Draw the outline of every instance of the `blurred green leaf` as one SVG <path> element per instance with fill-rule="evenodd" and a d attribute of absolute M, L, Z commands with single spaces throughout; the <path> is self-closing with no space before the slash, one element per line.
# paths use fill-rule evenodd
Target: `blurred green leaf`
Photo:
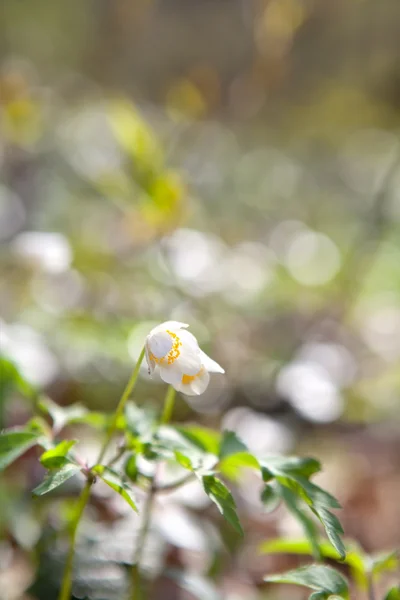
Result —
<path fill-rule="evenodd" d="M 329 567 L 318 565 L 310 565 L 294 570 L 290 571 L 286 573 L 268 576 L 263 579 L 267 582 L 295 584 L 302 585 L 318 592 L 309 596 L 315 600 L 319 599 L 324 600 L 336 596 L 340 598 L 348 598 L 348 586 L 346 581 L 343 576 L 333 569 Z"/>
<path fill-rule="evenodd" d="M 394 587 L 393 587 L 389 590 L 384 599 L 385 600 L 400 600 L 400 586 L 396 586 Z"/>
<path fill-rule="evenodd" d="M 80 466 L 70 463 L 68 463 L 59 470 L 55 472 L 50 473 L 41 484 L 34 489 L 32 493 L 37 496 L 43 495 L 49 492 L 58 487 L 64 483 L 73 476 L 80 471 Z"/>
<path fill-rule="evenodd" d="M 318 542 L 318 533 L 315 525 L 313 521 L 304 511 L 299 505 L 299 499 L 291 490 L 277 483 L 277 489 L 284 502 L 288 509 L 299 522 L 303 526 L 304 532 L 309 542 L 312 549 L 312 554 L 315 559 L 320 559 L 321 555 Z"/>
<path fill-rule="evenodd" d="M 261 493 L 260 497 L 263 507 L 266 512 L 271 512 L 275 510 L 279 505 L 281 501 L 281 497 L 274 482 L 270 484 L 266 484 L 263 489 Z"/>
<path fill-rule="evenodd" d="M 41 433 L 22 430 L 6 430 L 0 434 L 0 470 L 4 469 L 18 458 L 30 448 L 39 443 L 41 437 Z"/>
<path fill-rule="evenodd" d="M 237 436 L 235 432 L 227 430 L 223 432 L 220 447 L 219 454 L 220 460 L 231 455 L 239 453 L 247 453 L 249 452 L 247 447 Z"/>
<path fill-rule="evenodd" d="M 320 463 L 313 459 L 303 458 L 268 457 L 260 460 L 262 468 L 267 469 L 267 476 L 273 475 L 280 484 L 280 492 L 283 496 L 287 505 L 292 512 L 303 524 L 307 537 L 313 545 L 315 551 L 317 546 L 312 529 L 312 522 L 304 514 L 291 494 L 284 492 L 284 488 L 303 500 L 324 526 L 328 538 L 343 559 L 345 558 L 345 549 L 341 537 L 343 530 L 338 519 L 328 508 L 340 508 L 339 502 L 330 494 L 318 486 L 310 482 L 308 478 L 320 468 Z"/>
<path fill-rule="evenodd" d="M 393 552 L 383 553 L 372 557 L 372 561 L 371 572 L 376 576 L 381 574 L 387 571 L 392 571 L 400 567 L 399 555 L 399 551 L 391 551 Z"/>
<path fill-rule="evenodd" d="M 192 462 L 189 457 L 186 456 L 182 453 L 178 451 L 175 451 L 175 457 L 177 461 L 180 465 L 186 469 L 193 471 L 193 466 Z"/>
<path fill-rule="evenodd" d="M 206 493 L 209 497 L 217 506 L 219 510 L 226 520 L 234 527 L 236 531 L 243 535 L 243 531 L 238 517 L 235 503 L 231 493 L 221 480 L 212 475 L 204 475 L 202 478 L 203 486 Z"/>
<path fill-rule="evenodd" d="M 15 389 L 25 397 L 32 397 L 36 394 L 36 390 L 34 388 L 23 376 L 15 364 L 10 360 L 4 356 L 0 356 L 0 404 L 11 391 Z"/>
<path fill-rule="evenodd" d="M 127 483 L 122 480 L 118 473 L 107 467 L 102 465 L 96 465 L 92 470 L 93 473 L 98 474 L 105 483 L 115 491 L 137 512 L 138 512 L 133 492 Z"/>
<path fill-rule="evenodd" d="M 89 410 L 82 405 L 76 404 L 66 407 L 62 407 L 53 402 L 50 398 L 45 397 L 40 399 L 38 404 L 40 409 L 51 416 L 53 423 L 53 428 L 56 433 L 60 432 L 67 424 L 75 422 L 81 422 L 90 415 Z"/>
<path fill-rule="evenodd" d="M 257 458 L 248 452 L 238 452 L 240 453 L 228 455 L 219 462 L 219 469 L 222 474 L 233 481 L 237 481 L 240 477 L 241 471 L 243 468 L 247 468 L 256 469 L 257 471 L 261 470 Z"/>
<path fill-rule="evenodd" d="M 66 457 L 69 451 L 75 444 L 78 440 L 65 440 L 61 442 L 55 447 L 49 450 L 42 454 L 40 461 L 44 467 L 50 469 L 55 468 L 59 468 L 64 465 L 67 464 L 68 460 Z"/>
<path fill-rule="evenodd" d="M 331 544 L 323 541 L 318 543 L 319 552 L 322 557 L 343 562 L 350 567 L 352 576 L 360 587 L 366 588 L 368 584 L 363 552 L 355 543 L 350 541 L 346 543 L 346 559 L 342 561 L 340 555 Z M 262 553 L 280 554 L 282 553 L 313 556 L 314 552 L 313 544 L 308 539 L 289 539 L 280 538 L 276 539 L 268 540 L 259 545 Z"/>
<path fill-rule="evenodd" d="M 132 402 L 128 402 L 125 408 L 126 429 L 135 437 L 141 438 L 141 441 L 148 441 L 154 432 L 156 424 L 156 416 L 154 411 L 139 407 Z"/>
<path fill-rule="evenodd" d="M 219 453 L 220 442 L 221 436 L 219 432 L 210 429 L 195 425 L 191 425 L 189 426 L 177 426 L 176 429 L 181 435 L 184 438 L 194 446 L 203 451 L 211 454 L 218 455 Z"/>
<path fill-rule="evenodd" d="M 136 482 L 138 475 L 138 470 L 137 463 L 136 454 L 131 454 L 127 459 L 125 463 L 124 469 L 125 473 L 129 479 L 133 482 Z"/>

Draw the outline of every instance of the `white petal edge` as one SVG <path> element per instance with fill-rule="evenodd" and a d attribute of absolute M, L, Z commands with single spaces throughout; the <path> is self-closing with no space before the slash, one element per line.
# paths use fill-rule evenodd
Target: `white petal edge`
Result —
<path fill-rule="evenodd" d="M 210 358 L 207 354 L 202 351 L 200 351 L 201 360 L 203 364 L 207 371 L 214 373 L 220 373 L 224 375 L 225 371 L 217 362 Z"/>
<path fill-rule="evenodd" d="M 152 329 L 149 335 L 162 331 L 170 330 L 174 331 L 189 327 L 189 325 L 187 324 L 175 321 L 167 321 L 165 322 L 164 322 Z"/>
<path fill-rule="evenodd" d="M 209 384 L 210 380 L 210 376 L 208 372 L 204 369 L 202 373 L 192 381 L 190 383 L 186 384 L 181 383 L 176 389 L 182 393 L 188 396 L 197 396 L 203 394 L 206 390 Z"/>

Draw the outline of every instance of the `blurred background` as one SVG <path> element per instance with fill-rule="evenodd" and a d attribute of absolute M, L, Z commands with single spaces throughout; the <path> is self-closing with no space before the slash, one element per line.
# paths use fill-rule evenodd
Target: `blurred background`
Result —
<path fill-rule="evenodd" d="M 106 0 L 57 2 L 3 0 L 0 5 L 0 330 L 1 354 L 15 363 L 21 374 L 62 406 L 80 402 L 91 409 L 112 411 L 150 328 L 169 318 L 187 322 L 207 351 L 226 368 L 226 377 L 215 376 L 205 396 L 177 401 L 176 419 L 232 429 L 256 452 L 314 454 L 324 463 L 319 482 L 339 498 L 344 508 L 340 515 L 347 537 L 355 539 L 368 551 L 386 550 L 400 545 L 400 49 L 399 45 L 400 5 L 396 0 Z M 302 599 L 304 591 L 262 585 L 263 575 L 298 564 L 288 557 L 258 556 L 257 543 L 274 535 L 299 535 L 298 525 L 283 509 L 264 515 L 259 506 L 257 482 L 248 477 L 234 491 L 247 533 L 243 543 L 232 537 L 196 486 L 166 496 L 157 507 L 147 566 L 154 575 L 154 598 L 191 600 L 200 590 L 206 600 Z M 55 600 L 65 551 L 65 539 L 58 540 L 60 504 L 32 501 L 30 492 L 44 474 L 33 451 L 6 472 L 0 483 L 0 596 L 2 600 Z M 75 598 L 119 600 L 131 543 L 125 507 L 98 488 L 84 524 Z M 0 396 L 0 428 L 25 423 L 33 408 L 15 388 L 7 387 L 4 372 Z M 198 583 L 181 590 L 160 578 L 161 564 L 184 566 Z M 144 367 L 137 397 L 140 403 L 159 408 L 165 389 L 148 378 Z M 99 441 L 91 429 L 71 433 L 83 438 L 87 456 L 94 452 Z M 74 497 L 80 485 L 72 480 L 68 492 Z"/>

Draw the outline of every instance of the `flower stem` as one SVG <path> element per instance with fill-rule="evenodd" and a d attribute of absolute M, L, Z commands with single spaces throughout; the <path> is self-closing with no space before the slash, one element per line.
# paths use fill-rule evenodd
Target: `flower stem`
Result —
<path fill-rule="evenodd" d="M 70 546 L 65 567 L 62 584 L 59 596 L 59 600 L 70 600 L 72 583 L 72 573 L 77 531 L 81 518 L 89 498 L 92 481 L 88 480 L 78 500 L 76 513 L 73 521 L 71 525 L 70 542 Z"/>
<path fill-rule="evenodd" d="M 149 491 L 144 504 L 143 512 L 142 525 L 137 536 L 133 561 L 132 572 L 132 591 L 131 600 L 144 600 L 144 596 L 143 583 L 140 570 L 140 564 L 142 556 L 142 552 L 144 547 L 150 526 L 151 514 L 157 488 L 155 481 L 155 475 L 153 475 Z M 175 389 L 170 385 L 165 396 L 163 411 L 160 420 L 160 424 L 167 424 L 170 420 L 173 412 L 175 397 Z"/>
<path fill-rule="evenodd" d="M 171 386 L 169 386 L 165 399 L 164 404 L 162 415 L 160 421 L 161 424 L 166 424 L 170 422 L 174 407 L 175 397 L 176 393 L 174 388 Z"/>
<path fill-rule="evenodd" d="M 71 595 L 73 562 L 75 553 L 75 548 L 77 531 L 86 506 L 89 500 L 91 487 L 94 482 L 94 478 L 89 477 L 87 482 L 80 495 L 75 516 L 71 526 L 70 546 L 64 571 L 61 588 L 58 600 L 70 600 Z M 111 440 L 117 428 L 118 421 L 122 414 L 127 401 L 134 388 L 138 378 L 140 367 L 145 355 L 145 349 L 143 348 L 133 371 L 120 399 L 105 438 L 97 459 L 96 464 L 101 463 L 107 450 Z"/>
<path fill-rule="evenodd" d="M 110 442 L 117 427 L 118 421 L 122 414 L 128 399 L 136 384 L 140 369 L 145 353 L 145 348 L 143 348 L 133 371 L 119 402 L 112 421 L 109 428 L 98 458 L 96 463 L 101 463 L 108 448 Z"/>

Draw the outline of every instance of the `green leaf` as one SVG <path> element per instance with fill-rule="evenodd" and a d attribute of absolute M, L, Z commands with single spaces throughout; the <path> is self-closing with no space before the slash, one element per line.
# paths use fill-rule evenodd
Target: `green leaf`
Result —
<path fill-rule="evenodd" d="M 220 444 L 220 433 L 213 430 L 195 425 L 188 426 L 179 426 L 175 428 L 181 435 L 184 438 L 192 445 L 196 447 L 200 450 L 211 454 L 218 455 Z"/>
<path fill-rule="evenodd" d="M 249 452 L 247 447 L 237 436 L 235 432 L 227 430 L 223 432 L 223 436 L 221 442 L 219 454 L 220 459 L 239 453 L 247 453 Z"/>
<path fill-rule="evenodd" d="M 98 474 L 105 483 L 115 491 L 138 513 L 138 510 L 134 499 L 134 495 L 130 487 L 120 477 L 116 472 L 109 468 L 105 466 L 101 465 L 96 465 L 92 470 L 92 472 Z"/>
<path fill-rule="evenodd" d="M 124 469 L 127 476 L 131 481 L 136 482 L 137 480 L 138 474 L 138 470 L 136 456 L 135 454 L 131 454 L 126 461 Z"/>
<path fill-rule="evenodd" d="M 344 533 L 341 525 L 339 521 L 336 516 L 327 510 L 318 506 L 312 509 L 315 514 L 316 514 L 324 527 L 328 538 L 340 555 L 342 560 L 344 560 L 346 556 L 346 551 L 343 543 L 340 536 Z"/>
<path fill-rule="evenodd" d="M 4 469 L 32 447 L 40 442 L 41 432 L 32 432 L 24 430 L 6 430 L 0 434 L 0 471 Z"/>
<path fill-rule="evenodd" d="M 62 467 L 60 470 L 50 473 L 40 485 L 34 489 L 32 493 L 37 496 L 43 495 L 58 487 L 80 471 L 80 466 L 70 463 Z"/>
<path fill-rule="evenodd" d="M 77 440 L 64 440 L 58 444 L 58 445 L 42 454 L 40 461 L 45 468 L 50 469 L 55 468 L 59 468 L 72 461 L 66 458 L 69 451 L 71 447 L 75 444 Z"/>
<path fill-rule="evenodd" d="M 400 600 L 400 586 L 395 586 L 390 589 L 386 595 L 384 600 Z"/>
<path fill-rule="evenodd" d="M 191 459 L 182 453 L 178 451 L 175 451 L 175 457 L 177 461 L 180 465 L 186 469 L 193 471 L 193 465 Z"/>
<path fill-rule="evenodd" d="M 18 391 L 23 397 L 31 398 L 36 395 L 36 391 L 32 385 L 24 378 L 15 364 L 9 359 L 4 357 L 0 357 L 0 404 L 4 401 L 7 395 L 14 389 Z"/>
<path fill-rule="evenodd" d="M 243 536 L 243 531 L 238 517 L 234 500 L 228 488 L 219 479 L 212 475 L 204 475 L 202 478 L 203 486 L 206 493 L 209 497 L 216 505 L 223 516 L 235 529 L 239 533 Z"/>
<path fill-rule="evenodd" d="M 39 408 L 46 413 L 52 418 L 54 431 L 58 433 L 68 424 L 73 422 L 77 422 L 87 416 L 89 411 L 83 406 L 79 404 L 75 404 L 67 407 L 62 407 L 53 402 L 50 398 L 41 398 L 38 404 Z"/>
<path fill-rule="evenodd" d="M 372 557 L 372 564 L 371 571 L 375 577 L 376 576 L 388 571 L 392 571 L 396 569 L 400 566 L 399 555 L 398 551 L 392 551 L 392 552 L 376 555 Z"/>
<path fill-rule="evenodd" d="M 299 522 L 303 526 L 304 532 L 309 542 L 312 549 L 312 554 L 315 559 L 320 559 L 321 555 L 319 547 L 316 527 L 313 521 L 298 505 L 298 499 L 294 493 L 289 489 L 277 483 L 277 488 L 279 493 L 286 505 L 288 509 Z"/>
<path fill-rule="evenodd" d="M 259 460 L 261 464 L 273 473 L 280 474 L 299 475 L 308 478 L 321 470 L 321 466 L 320 462 L 313 458 L 307 457 L 294 457 L 272 456 L 272 455 Z"/>
<path fill-rule="evenodd" d="M 281 501 L 281 498 L 276 488 L 273 484 L 266 484 L 261 493 L 260 498 L 265 512 L 270 513 L 274 511 L 279 505 Z"/>
<path fill-rule="evenodd" d="M 280 493 L 285 496 L 285 501 L 291 511 L 301 522 L 305 529 L 306 536 L 313 545 L 315 551 L 317 547 L 312 523 L 299 507 L 296 497 L 301 499 L 307 504 L 323 525 L 329 540 L 344 560 L 345 556 L 345 549 L 340 537 L 343 532 L 339 519 L 327 509 L 334 508 L 340 508 L 340 504 L 332 495 L 313 483 L 308 479 L 320 466 L 318 462 L 313 459 L 301 458 L 268 457 L 260 460 L 262 469 L 267 469 L 267 475 L 272 474 L 280 485 Z"/>
<path fill-rule="evenodd" d="M 152 437 L 156 424 L 155 413 L 151 410 L 147 410 L 138 406 L 132 402 L 128 402 L 125 408 L 125 412 L 126 426 L 128 430 L 134 437 L 138 437 L 142 439 L 142 441 L 148 441 Z"/>
<path fill-rule="evenodd" d="M 308 555 L 313 556 L 314 550 L 312 543 L 306 539 L 292 539 L 278 538 L 263 542 L 260 546 L 260 552 L 268 554 L 285 554 Z M 346 557 L 343 562 L 349 566 L 351 571 L 352 576 L 360 587 L 367 588 L 368 580 L 365 570 L 364 556 L 361 549 L 353 542 L 349 541 L 346 544 Z M 324 558 L 341 561 L 341 556 L 329 542 L 318 542 L 319 554 Z"/>
<path fill-rule="evenodd" d="M 260 466 L 256 457 L 248 452 L 242 452 L 227 456 L 219 462 L 219 469 L 221 473 L 232 481 L 236 481 L 240 478 L 241 472 L 243 468 L 249 468 L 253 469 L 260 470 Z"/>
<path fill-rule="evenodd" d="M 270 582 L 295 584 L 302 585 L 316 591 L 319 595 L 313 594 L 310 598 L 314 597 L 314 600 L 317 598 L 323 600 L 335 595 L 344 598 L 348 598 L 348 586 L 346 581 L 343 576 L 333 569 L 329 567 L 318 565 L 309 565 L 283 574 L 273 575 L 265 577 L 265 581 Z"/>

